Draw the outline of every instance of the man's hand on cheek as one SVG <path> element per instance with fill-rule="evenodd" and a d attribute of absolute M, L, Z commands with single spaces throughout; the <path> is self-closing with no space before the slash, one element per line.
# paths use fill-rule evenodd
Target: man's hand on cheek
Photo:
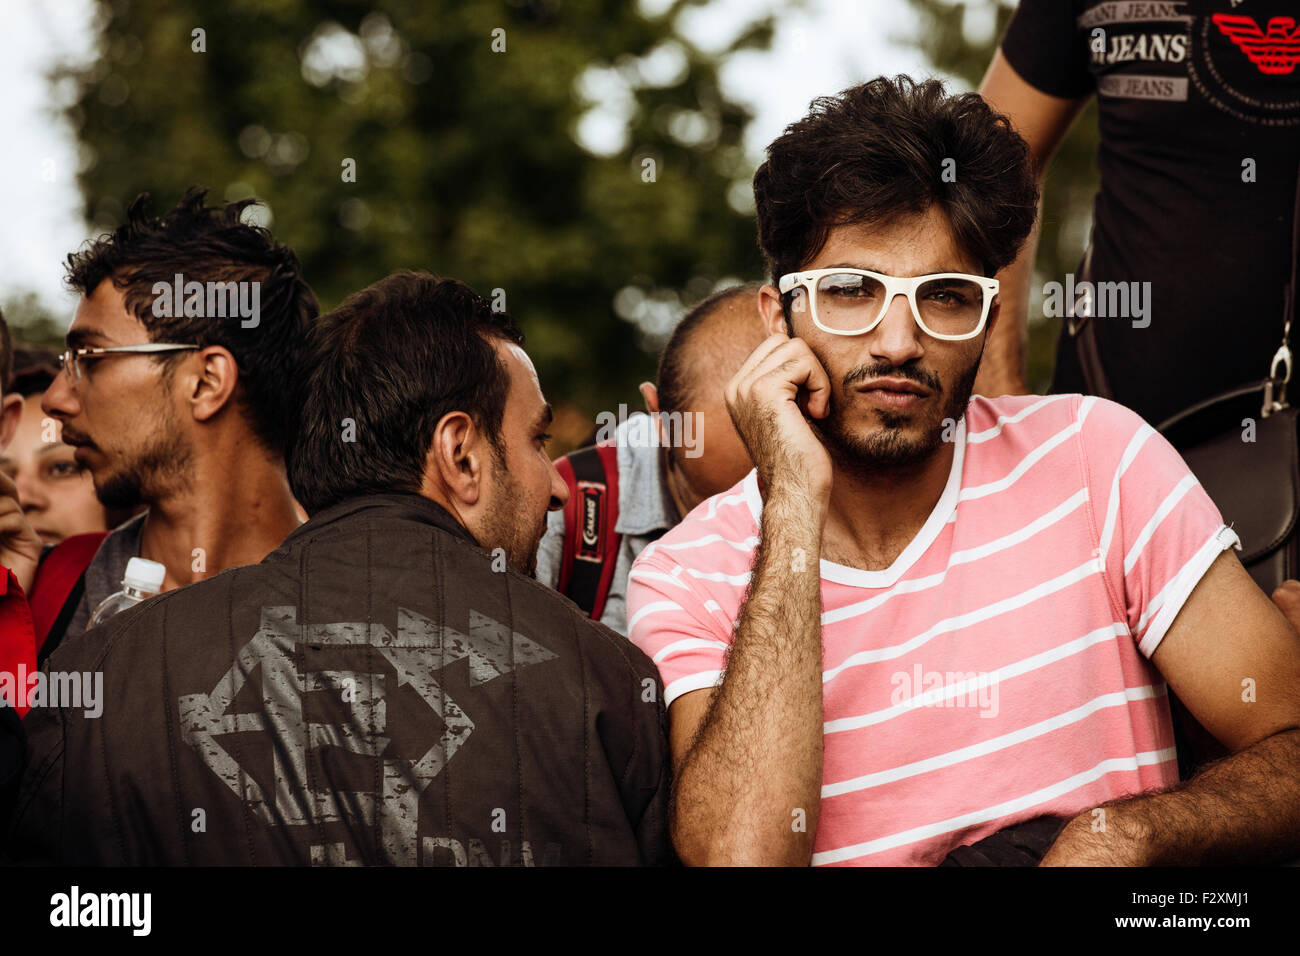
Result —
<path fill-rule="evenodd" d="M 823 503 L 828 499 L 831 482 L 830 456 L 804 414 L 815 420 L 826 417 L 830 407 L 830 382 L 824 369 L 803 340 L 773 334 L 754 351 L 726 386 L 725 399 L 733 422 L 767 488 L 786 487 L 808 494 Z M 803 409 L 800 405 L 801 388 L 806 396 Z"/>

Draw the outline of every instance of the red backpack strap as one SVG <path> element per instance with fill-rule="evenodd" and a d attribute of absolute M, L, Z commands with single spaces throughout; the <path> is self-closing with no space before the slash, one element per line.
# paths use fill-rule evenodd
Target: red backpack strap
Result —
<path fill-rule="evenodd" d="M 563 509 L 564 523 L 564 533 L 561 558 L 555 590 L 567 596 L 576 548 L 575 530 L 577 526 L 578 503 L 579 495 L 576 476 L 569 456 L 563 456 L 554 461 L 557 471 L 566 484 L 569 496 Z"/>
<path fill-rule="evenodd" d="M 557 589 L 571 599 L 593 619 L 598 620 L 603 612 L 617 560 L 621 537 L 616 530 L 618 514 L 618 484 L 617 447 L 611 443 L 581 449 L 557 461 L 556 466 L 569 488 L 570 496 L 564 510 L 565 532 Z"/>
<path fill-rule="evenodd" d="M 82 580 L 86 569 L 95 556 L 108 532 L 92 532 L 69 537 L 51 550 L 38 567 L 29 601 L 31 607 L 38 655 L 75 590 L 78 602 L 85 587 Z"/>
<path fill-rule="evenodd" d="M 619 488 L 617 454 L 617 446 L 612 443 L 603 443 L 596 446 L 606 479 L 607 491 L 604 519 L 600 526 L 600 550 L 604 558 L 600 579 L 592 614 L 593 619 L 599 620 L 603 612 L 616 566 L 622 537 L 616 530 L 619 512 Z"/>

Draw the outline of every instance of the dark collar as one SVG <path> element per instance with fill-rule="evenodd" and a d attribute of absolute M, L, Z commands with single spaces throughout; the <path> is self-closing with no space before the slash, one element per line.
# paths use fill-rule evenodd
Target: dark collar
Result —
<path fill-rule="evenodd" d="M 299 539 L 310 536 L 325 527 L 364 514 L 368 517 L 380 517 L 414 521 L 435 526 L 472 544 L 478 544 L 473 536 L 445 508 L 420 494 L 411 492 L 392 491 L 365 495 L 340 502 L 318 512 L 308 521 L 287 536 L 282 546 L 293 544 Z"/>

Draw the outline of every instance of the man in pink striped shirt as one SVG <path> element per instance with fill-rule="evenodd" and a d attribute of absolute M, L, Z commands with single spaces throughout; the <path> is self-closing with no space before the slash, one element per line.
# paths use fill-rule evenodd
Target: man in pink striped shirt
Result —
<path fill-rule="evenodd" d="M 774 277 L 758 299 L 769 335 L 727 386 L 728 408 L 757 468 L 737 486 L 701 505 L 636 561 L 627 590 L 630 638 L 656 661 L 664 680 L 677 782 L 672 829 L 677 850 L 686 863 L 939 864 L 953 849 L 1041 816 L 1069 820 L 1042 862 L 1095 865 L 1261 861 L 1300 856 L 1300 639 L 1286 617 L 1252 582 L 1233 553 L 1237 538 L 1174 450 L 1136 415 L 1116 403 L 1080 396 L 970 397 L 987 333 L 998 318 L 996 271 L 1012 261 L 1032 225 L 1038 195 L 1023 141 L 974 94 L 948 98 L 939 83 L 881 79 L 815 102 L 811 113 L 772 144 L 754 180 L 761 243 Z M 1179 784 L 1166 684 L 1232 755 Z M 1274 597 L 1298 621 L 1294 584 Z"/>

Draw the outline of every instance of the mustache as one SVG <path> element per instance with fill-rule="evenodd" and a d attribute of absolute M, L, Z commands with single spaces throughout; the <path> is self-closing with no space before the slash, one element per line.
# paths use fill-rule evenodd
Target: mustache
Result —
<path fill-rule="evenodd" d="M 95 448 L 95 443 L 89 439 L 87 435 L 78 431 L 65 423 L 61 429 L 61 439 L 64 444 L 75 446 L 81 446 Z"/>
<path fill-rule="evenodd" d="M 944 391 L 937 375 L 914 364 L 910 363 L 898 367 L 884 362 L 867 365 L 861 365 L 849 370 L 843 377 L 842 384 L 845 389 L 859 382 L 882 377 L 901 378 L 914 382 L 938 394 Z"/>

